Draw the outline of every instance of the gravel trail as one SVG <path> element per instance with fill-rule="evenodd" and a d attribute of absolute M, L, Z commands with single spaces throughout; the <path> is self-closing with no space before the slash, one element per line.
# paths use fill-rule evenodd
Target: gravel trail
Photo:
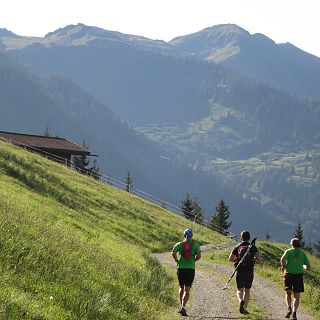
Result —
<path fill-rule="evenodd" d="M 250 317 L 240 315 L 237 310 L 237 301 L 235 297 L 235 293 L 233 289 L 222 290 L 225 284 L 221 279 L 221 275 L 225 275 L 230 276 L 233 271 L 233 266 L 213 264 L 201 259 L 197 264 L 195 280 L 191 291 L 190 298 L 187 307 L 188 317 L 181 317 L 178 313 L 175 319 L 193 319 L 200 320 L 229 319 L 250 319 Z M 267 315 L 266 319 L 271 320 L 283 320 L 286 309 L 286 305 L 284 301 L 284 293 L 269 281 L 259 277 L 255 276 L 253 285 L 251 292 L 257 306 Z M 153 257 L 162 263 L 174 268 L 176 267 L 170 253 L 153 254 Z M 300 306 L 297 314 L 299 320 L 315 320 Z M 230 246 L 224 245 L 219 247 L 209 246 L 202 247 L 202 254 L 204 255 L 220 249 L 224 249 Z"/>

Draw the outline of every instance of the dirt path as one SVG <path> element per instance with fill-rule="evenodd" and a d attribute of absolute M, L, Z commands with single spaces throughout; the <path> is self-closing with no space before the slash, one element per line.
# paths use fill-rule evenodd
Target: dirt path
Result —
<path fill-rule="evenodd" d="M 232 266 L 213 264 L 203 260 L 199 260 L 196 275 L 187 309 L 189 317 L 183 319 L 211 320 L 218 319 L 250 319 L 239 314 L 237 310 L 237 302 L 235 297 L 235 293 L 233 289 L 222 290 L 225 284 L 221 278 L 222 275 L 230 276 L 233 270 Z M 283 320 L 286 309 L 283 292 L 282 292 L 270 282 L 262 278 L 255 276 L 253 287 L 251 291 L 257 306 L 267 315 L 266 319 L 275 320 Z M 156 254 L 153 256 L 162 263 L 174 268 L 176 267 L 170 253 L 164 253 L 162 254 Z M 300 307 L 298 311 L 298 320 L 314 320 L 314 318 L 308 314 Z M 207 254 L 216 250 L 224 249 L 226 246 L 219 247 L 207 246 L 202 248 L 203 255 Z M 182 317 L 177 315 L 176 319 L 181 319 Z"/>

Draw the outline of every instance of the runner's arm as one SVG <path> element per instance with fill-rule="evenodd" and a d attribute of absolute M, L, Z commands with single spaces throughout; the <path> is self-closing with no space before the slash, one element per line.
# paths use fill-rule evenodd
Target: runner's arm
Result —
<path fill-rule="evenodd" d="M 307 265 L 303 265 L 304 270 L 310 270 L 311 269 L 311 265 L 309 264 L 305 264 Z"/>
<path fill-rule="evenodd" d="M 228 261 L 233 262 L 238 262 L 238 260 L 237 256 L 232 253 L 234 252 L 231 252 L 229 256 Z"/>
<path fill-rule="evenodd" d="M 172 256 L 174 259 L 177 264 L 179 260 L 178 261 L 177 252 L 175 249 L 172 251 Z"/>
<path fill-rule="evenodd" d="M 195 257 L 195 261 L 197 261 L 201 259 L 201 251 L 200 251 L 196 253 Z"/>
<path fill-rule="evenodd" d="M 304 254 L 303 269 L 306 270 L 310 270 L 311 268 L 310 262 L 309 259 L 305 253 Z"/>
<path fill-rule="evenodd" d="M 261 261 L 261 257 L 259 252 L 256 252 L 254 256 L 254 263 L 255 263 L 259 264 Z"/>
<path fill-rule="evenodd" d="M 286 259 L 285 254 L 283 254 L 280 260 L 281 266 L 281 271 L 283 272 L 285 268 L 286 263 Z"/>
<path fill-rule="evenodd" d="M 303 266 L 304 270 L 310 270 L 311 268 L 310 262 L 309 259 L 305 253 L 304 256 L 304 264 Z"/>

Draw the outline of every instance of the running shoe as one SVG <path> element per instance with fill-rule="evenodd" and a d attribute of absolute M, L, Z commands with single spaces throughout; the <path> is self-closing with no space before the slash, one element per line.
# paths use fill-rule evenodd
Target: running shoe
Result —
<path fill-rule="evenodd" d="M 243 300 L 241 300 L 240 303 L 239 310 L 241 314 L 244 314 L 245 309 L 244 308 L 245 301 Z"/>
<path fill-rule="evenodd" d="M 292 312 L 291 308 L 288 308 L 288 312 L 286 313 L 285 318 L 289 319 L 291 317 L 292 313 Z"/>
<path fill-rule="evenodd" d="M 180 311 L 181 315 L 184 316 L 188 316 L 185 308 L 183 306 Z"/>
<path fill-rule="evenodd" d="M 291 318 L 293 320 L 297 320 L 296 312 L 293 312 Z"/>

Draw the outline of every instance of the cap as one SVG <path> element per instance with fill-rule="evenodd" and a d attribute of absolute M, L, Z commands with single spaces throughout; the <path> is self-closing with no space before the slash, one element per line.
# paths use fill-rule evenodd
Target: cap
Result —
<path fill-rule="evenodd" d="M 184 236 L 189 237 L 193 235 L 193 233 L 191 229 L 186 229 L 184 232 Z"/>

